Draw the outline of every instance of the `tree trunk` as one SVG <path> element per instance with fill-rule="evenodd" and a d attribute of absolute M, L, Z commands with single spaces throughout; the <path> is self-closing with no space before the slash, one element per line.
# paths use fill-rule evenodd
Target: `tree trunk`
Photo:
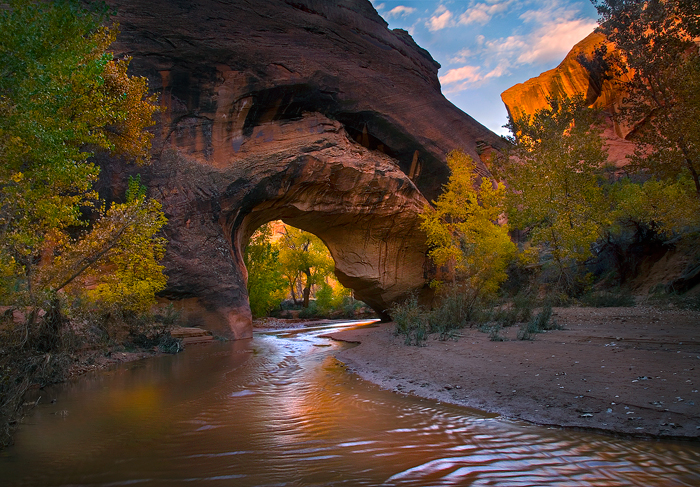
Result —
<path fill-rule="evenodd" d="M 295 284 L 297 283 L 292 283 L 290 287 L 292 302 L 293 300 L 294 305 L 298 305 L 299 303 L 296 297 L 295 290 Z"/>
<path fill-rule="evenodd" d="M 308 286 L 304 288 L 303 293 L 303 307 L 308 309 L 309 305 L 311 288 L 312 287 Z"/>

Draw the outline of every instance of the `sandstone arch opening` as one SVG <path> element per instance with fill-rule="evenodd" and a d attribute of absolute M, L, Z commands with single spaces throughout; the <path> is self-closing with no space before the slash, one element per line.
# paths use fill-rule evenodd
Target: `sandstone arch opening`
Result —
<path fill-rule="evenodd" d="M 322 240 L 312 234 L 286 224 L 279 220 L 267 223 L 256 230 L 244 250 L 244 256 L 247 273 L 247 287 L 250 307 L 254 318 L 262 318 L 270 316 L 285 318 L 355 318 L 361 313 L 368 317 L 376 317 L 362 301 L 356 300 L 351 290 L 343 286 L 334 275 L 335 264 L 330 252 Z"/>
<path fill-rule="evenodd" d="M 415 186 L 389 156 L 357 146 L 350 157 L 345 149 L 337 156 L 331 148 L 321 157 L 297 156 L 280 171 L 271 172 L 251 186 L 245 196 L 232 199 L 230 206 L 222 204 L 221 213 L 236 209 L 225 216 L 220 215 L 226 233 L 231 236 L 231 246 L 244 276 L 243 249 L 256 229 L 267 222 L 278 220 L 318 236 L 328 248 L 335 263 L 335 275 L 342 285 L 354 291 L 356 297 L 367 304 L 383 318 L 389 318 L 387 311 L 391 304 L 411 292 L 424 289 L 425 280 L 425 235 L 420 231 L 418 215 L 427 202 Z M 339 130 L 336 135 L 339 144 L 353 144 Z"/>
<path fill-rule="evenodd" d="M 318 212 L 301 212 L 298 207 L 292 206 L 270 212 L 267 206 L 275 203 L 267 203 L 263 208 L 252 212 L 239 228 L 240 248 L 244 249 L 243 243 L 247 243 L 256 229 L 268 222 L 279 220 L 290 226 L 317 236 L 327 248 L 334 263 L 334 274 L 339 283 L 352 290 L 357 299 L 366 303 L 383 319 L 389 319 L 388 309 L 392 302 L 417 289 L 422 287 L 424 274 L 423 267 L 424 252 L 422 248 L 423 241 L 411 241 L 410 231 L 402 228 L 401 221 L 390 219 L 380 223 L 369 214 L 362 216 L 352 213 L 344 214 L 325 214 Z"/>

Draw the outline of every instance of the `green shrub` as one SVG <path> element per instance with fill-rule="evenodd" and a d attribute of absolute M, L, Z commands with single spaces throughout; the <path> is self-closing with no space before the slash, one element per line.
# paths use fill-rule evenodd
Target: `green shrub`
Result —
<path fill-rule="evenodd" d="M 316 318 L 319 314 L 317 303 L 312 300 L 307 308 L 302 308 L 299 314 L 299 318 L 304 319 Z"/>
<path fill-rule="evenodd" d="M 469 297 L 455 288 L 449 288 L 447 291 L 441 294 L 439 305 L 431 311 L 428 318 L 429 320 L 431 332 L 436 332 L 443 333 L 446 331 L 464 328 L 469 322 L 472 317 L 474 305 L 469 301 Z"/>
<path fill-rule="evenodd" d="M 519 294 L 514 297 L 511 303 L 493 309 L 488 316 L 488 320 L 497 323 L 502 327 L 509 327 L 519 323 L 526 322 L 530 320 L 532 316 L 533 309 L 535 305 L 535 300 L 532 296 L 525 294 Z"/>
<path fill-rule="evenodd" d="M 552 308 L 551 304 L 545 304 L 539 313 L 528 322 L 523 324 L 518 332 L 517 337 L 520 340 L 533 340 L 536 334 L 543 332 L 562 328 L 552 317 Z"/>
<path fill-rule="evenodd" d="M 390 308 L 390 313 L 396 324 L 395 332 L 395 336 L 403 335 L 405 344 L 410 345 L 421 346 L 428 336 L 429 332 L 429 322 L 428 313 L 423 307 L 418 304 L 418 300 L 415 295 L 411 295 L 404 302 L 395 304 Z"/>
<path fill-rule="evenodd" d="M 490 322 L 488 323 L 484 323 L 479 327 L 479 331 L 483 332 L 488 334 L 491 341 L 506 341 L 506 338 L 499 334 L 501 333 L 502 327 L 499 323 Z"/>
<path fill-rule="evenodd" d="M 693 310 L 700 310 L 700 294 L 688 294 L 669 293 L 665 291 L 665 285 L 661 284 L 651 289 L 649 297 L 645 298 L 645 303 L 657 307 L 666 307 Z"/>
<path fill-rule="evenodd" d="M 180 322 L 181 316 L 181 312 L 174 307 L 173 303 L 169 303 L 166 307 L 160 308 L 154 317 L 156 321 L 159 321 L 166 325 L 170 326 Z"/>
<path fill-rule="evenodd" d="M 325 315 L 329 313 L 333 310 L 334 306 L 334 302 L 333 289 L 330 285 L 323 281 L 316 292 L 315 297 L 315 302 L 318 313 Z"/>

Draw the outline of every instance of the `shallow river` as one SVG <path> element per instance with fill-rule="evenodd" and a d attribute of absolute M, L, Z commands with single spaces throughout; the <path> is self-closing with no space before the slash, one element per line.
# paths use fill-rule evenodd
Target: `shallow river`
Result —
<path fill-rule="evenodd" d="M 698 444 L 622 440 L 610 437 L 551 429 L 508 421 L 467 409 L 390 393 L 358 379 L 332 357 L 336 348 L 345 346 L 317 336 L 329 332 L 327 328 L 260 334 L 253 340 L 190 347 L 181 354 L 131 363 L 42 392 L 45 399 L 56 398 L 55 405 L 43 400 L 18 431 L 15 446 L 0 453 L 0 485 L 25 486 L 161 486 L 184 485 L 227 486 L 381 485 L 560 486 L 700 486 L 700 448 Z"/>

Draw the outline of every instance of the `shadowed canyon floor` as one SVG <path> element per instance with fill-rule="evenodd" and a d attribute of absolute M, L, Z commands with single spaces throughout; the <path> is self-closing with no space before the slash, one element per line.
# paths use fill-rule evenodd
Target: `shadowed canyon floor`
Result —
<path fill-rule="evenodd" d="M 393 336 L 394 324 L 384 324 L 375 328 L 362 328 L 331 334 L 334 339 L 362 343 L 356 347 L 340 352 L 337 357 L 363 378 L 399 393 L 421 396 L 501 414 L 506 417 L 547 425 L 602 430 L 630 435 L 700 439 L 700 312 L 637 307 L 633 308 L 556 308 L 554 317 L 565 329 L 539 334 L 534 341 L 516 341 L 517 326 L 502 334 L 508 340 L 501 342 L 490 341 L 489 336 L 475 329 L 464 329 L 459 341 L 441 341 L 429 339 L 425 347 L 405 346 L 402 337 Z"/>

